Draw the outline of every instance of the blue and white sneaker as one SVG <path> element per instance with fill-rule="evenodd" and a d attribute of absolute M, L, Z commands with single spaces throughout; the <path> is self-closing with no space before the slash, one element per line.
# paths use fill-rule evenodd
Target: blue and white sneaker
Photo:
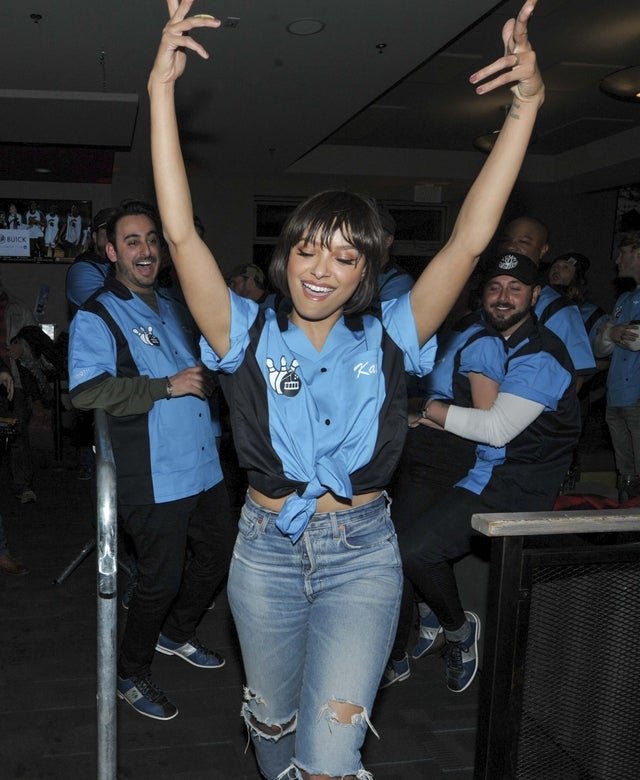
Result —
<path fill-rule="evenodd" d="M 222 656 L 207 648 L 195 637 L 184 643 L 175 642 L 161 633 L 158 638 L 156 646 L 156 650 L 164 654 L 177 656 L 195 666 L 200 668 L 213 669 L 220 668 L 225 665 L 225 660 Z"/>
<path fill-rule="evenodd" d="M 400 682 L 408 678 L 411 675 L 408 657 L 405 653 L 403 658 L 399 661 L 390 660 L 384 672 L 379 688 L 382 689 L 387 687 L 395 683 Z"/>
<path fill-rule="evenodd" d="M 130 678 L 117 677 L 117 696 L 125 701 L 141 714 L 157 720 L 170 720 L 178 714 L 178 709 L 166 696 L 162 690 L 155 684 L 149 675 L 144 677 Z"/>
<path fill-rule="evenodd" d="M 425 604 L 420 603 L 418 606 L 420 614 L 419 631 L 418 639 L 410 654 L 413 659 L 418 659 L 434 650 L 437 640 L 443 633 L 442 627 L 434 612 Z"/>
<path fill-rule="evenodd" d="M 479 617 L 471 611 L 464 611 L 471 628 L 470 637 L 464 642 L 447 642 L 444 652 L 446 668 L 447 687 L 453 692 L 462 692 L 470 686 L 476 674 L 478 667 L 478 648 L 477 644 L 481 631 L 481 625 Z"/>

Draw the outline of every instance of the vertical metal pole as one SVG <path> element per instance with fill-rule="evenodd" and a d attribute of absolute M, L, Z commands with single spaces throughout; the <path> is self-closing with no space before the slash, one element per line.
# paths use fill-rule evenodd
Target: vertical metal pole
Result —
<path fill-rule="evenodd" d="M 116 668 L 117 622 L 117 505 L 115 464 L 107 424 L 106 413 L 102 410 L 95 410 L 95 423 L 97 492 L 97 640 L 97 724 L 98 728 L 97 763 L 97 780 L 116 780 L 117 764 Z"/>
<path fill-rule="evenodd" d="M 60 377 L 56 376 L 53 382 L 53 398 L 52 421 L 52 425 L 54 452 L 54 459 L 58 464 L 62 459 L 62 415 L 61 382 Z"/>

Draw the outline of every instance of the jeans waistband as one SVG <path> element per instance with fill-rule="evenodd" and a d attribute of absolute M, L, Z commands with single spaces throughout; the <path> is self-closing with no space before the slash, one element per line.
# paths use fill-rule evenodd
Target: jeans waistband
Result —
<path fill-rule="evenodd" d="M 333 525 L 337 522 L 346 524 L 356 522 L 377 514 L 388 507 L 391 503 L 387 493 L 383 491 L 378 497 L 367 503 L 335 512 L 329 512 L 317 513 L 312 516 L 310 522 L 315 528 L 324 525 Z M 251 498 L 248 492 L 245 497 L 245 509 L 255 517 L 260 517 L 267 521 L 275 522 L 278 512 L 266 509 Z"/>

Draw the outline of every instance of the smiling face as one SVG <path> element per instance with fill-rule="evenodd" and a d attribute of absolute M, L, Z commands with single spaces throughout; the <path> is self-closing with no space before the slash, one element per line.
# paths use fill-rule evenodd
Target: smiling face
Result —
<path fill-rule="evenodd" d="M 522 321 L 529 315 L 537 300 L 540 287 L 527 285 L 511 276 L 503 275 L 489 280 L 485 285 L 483 293 L 483 309 L 488 320 L 505 338 L 511 335 L 519 326 Z"/>
<path fill-rule="evenodd" d="M 358 314 L 367 310 L 376 296 L 380 262 L 384 252 L 384 234 L 375 204 L 371 199 L 348 191 L 330 190 L 312 196 L 297 206 L 285 222 L 269 266 L 270 281 L 277 290 L 297 304 L 300 317 L 314 319 L 319 322 L 326 316 L 332 316 L 342 308 L 341 314 Z M 317 254 L 320 249 L 327 250 L 336 262 L 331 265 L 329 278 L 315 278 L 313 284 L 322 286 L 326 282 L 329 289 L 322 294 L 327 297 L 320 306 L 321 290 L 314 291 L 318 301 L 311 301 L 303 296 L 300 273 L 309 272 L 310 255 Z M 355 283 L 345 295 L 346 277 L 355 270 Z M 355 263 L 356 267 L 349 270 L 349 265 Z M 288 268 L 292 259 L 294 268 Z"/>
<path fill-rule="evenodd" d="M 160 241 L 155 225 L 149 217 L 141 214 L 126 215 L 117 221 L 115 232 L 115 243 L 108 242 L 106 246 L 107 255 L 110 261 L 115 263 L 117 279 L 134 293 L 147 293 L 152 290 L 160 267 Z"/>
<path fill-rule="evenodd" d="M 287 280 L 293 306 L 292 321 L 299 325 L 304 321 L 318 322 L 326 321 L 331 327 L 342 314 L 345 305 L 351 298 L 358 287 L 365 273 L 366 262 L 355 247 L 349 243 L 340 230 L 335 230 L 327 244 L 322 243 L 319 238 L 311 239 L 307 237 L 300 240 L 290 251 L 287 269 Z"/>
<path fill-rule="evenodd" d="M 538 265 L 548 250 L 548 242 L 547 231 L 543 224 L 537 220 L 527 217 L 520 217 L 508 223 L 498 238 L 497 248 L 498 254 L 502 255 L 510 252 L 514 252 L 525 255 Z"/>

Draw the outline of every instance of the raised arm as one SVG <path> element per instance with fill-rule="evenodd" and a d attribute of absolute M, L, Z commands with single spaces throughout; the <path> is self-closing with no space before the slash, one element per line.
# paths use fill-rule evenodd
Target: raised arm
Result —
<path fill-rule="evenodd" d="M 471 83 L 477 85 L 476 92 L 481 95 L 508 84 L 512 84 L 512 104 L 494 147 L 465 199 L 448 242 L 429 264 L 414 286 L 411 295 L 411 303 L 421 343 L 436 331 L 456 301 L 474 267 L 478 257 L 485 249 L 494 233 L 519 172 L 530 138 L 538 111 L 544 100 L 544 86 L 527 33 L 527 25 L 538 0 L 528 0 L 519 12 L 517 19 L 510 19 L 503 28 L 504 55 L 488 66 L 470 76 Z"/>
<path fill-rule="evenodd" d="M 175 82 L 184 72 L 188 50 L 192 51 L 205 59 L 209 56 L 206 50 L 189 35 L 193 29 L 220 27 L 220 21 L 211 16 L 202 14 L 187 17 L 195 0 L 167 0 L 170 19 L 165 27 L 148 84 L 151 113 L 151 151 L 157 201 L 165 235 L 187 303 L 201 331 L 216 352 L 222 357 L 229 349 L 230 310 L 229 292 L 223 276 L 212 254 L 194 229 L 191 197 L 181 149 L 175 107 Z"/>

